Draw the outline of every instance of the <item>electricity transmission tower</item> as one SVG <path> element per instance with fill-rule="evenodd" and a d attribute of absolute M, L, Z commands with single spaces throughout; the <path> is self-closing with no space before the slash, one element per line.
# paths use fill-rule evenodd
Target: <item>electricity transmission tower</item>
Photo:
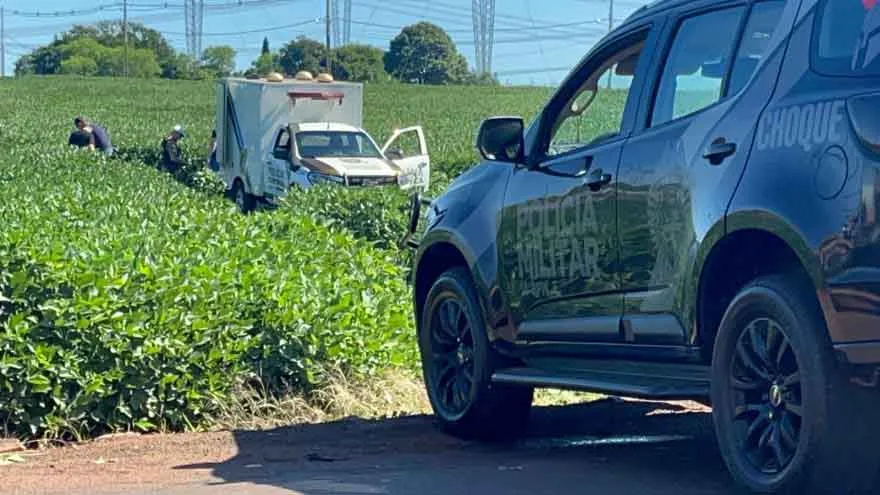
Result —
<path fill-rule="evenodd" d="M 495 20 L 495 0 L 472 0 L 473 29 L 474 33 L 476 65 L 476 73 L 483 74 L 491 73 L 492 69 L 492 60 L 494 44 Z"/>
<path fill-rule="evenodd" d="M 333 33 L 333 43 L 336 48 L 350 43 L 351 23 L 352 0 L 332 0 L 332 13 L 331 13 Z M 342 15 L 339 14 L 341 9 Z"/>
<path fill-rule="evenodd" d="M 351 34 L 351 30 L 352 20 L 351 16 L 352 12 L 352 0 L 344 0 L 344 8 L 343 31 L 343 44 L 347 44 L 350 42 Z"/>
<path fill-rule="evenodd" d="M 205 8 L 204 4 L 204 0 L 184 0 L 184 13 L 186 25 L 187 50 L 192 57 L 198 60 L 201 56 L 202 50 L 202 33 L 204 13 Z"/>

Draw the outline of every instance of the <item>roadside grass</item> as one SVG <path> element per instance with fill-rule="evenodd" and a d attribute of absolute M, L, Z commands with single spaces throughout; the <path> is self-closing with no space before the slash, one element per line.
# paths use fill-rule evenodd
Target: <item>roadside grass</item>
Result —
<path fill-rule="evenodd" d="M 431 409 L 422 379 L 410 371 L 394 370 L 369 380 L 352 380 L 339 371 L 331 374 L 327 385 L 315 391 L 307 397 L 299 394 L 291 394 L 273 398 L 254 389 L 237 391 L 232 400 L 205 421 L 215 430 L 264 430 L 294 424 L 312 424 L 338 420 L 346 418 L 381 419 L 412 415 L 431 414 Z M 534 407 L 566 406 L 599 400 L 603 395 L 559 390 L 538 389 L 535 393 Z"/>

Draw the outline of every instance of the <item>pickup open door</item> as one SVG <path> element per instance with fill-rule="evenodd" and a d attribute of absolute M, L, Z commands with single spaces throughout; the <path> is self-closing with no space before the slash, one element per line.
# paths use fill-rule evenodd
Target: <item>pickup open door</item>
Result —
<path fill-rule="evenodd" d="M 382 153 L 402 170 L 402 174 L 399 178 L 399 184 L 402 189 L 419 188 L 426 191 L 430 184 L 430 160 L 423 130 L 419 125 L 403 129 L 395 130 L 382 149 Z"/>
<path fill-rule="evenodd" d="M 264 186 L 265 192 L 276 198 L 282 196 L 287 192 L 291 179 L 291 135 L 288 127 L 283 127 L 276 131 L 273 147 L 269 154 L 265 159 L 265 164 L 266 180 Z"/>

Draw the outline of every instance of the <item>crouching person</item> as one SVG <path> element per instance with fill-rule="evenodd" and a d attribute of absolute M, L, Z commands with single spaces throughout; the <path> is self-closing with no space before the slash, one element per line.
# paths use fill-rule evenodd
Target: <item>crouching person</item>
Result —
<path fill-rule="evenodd" d="M 185 132 L 181 126 L 177 124 L 170 134 L 165 137 L 162 142 L 162 167 L 173 174 L 177 174 L 183 165 L 179 145 L 179 141 L 185 137 Z"/>
<path fill-rule="evenodd" d="M 91 134 L 84 130 L 80 130 L 75 130 L 69 135 L 68 144 L 72 146 L 76 147 L 80 149 L 89 147 L 92 139 Z"/>
<path fill-rule="evenodd" d="M 100 150 L 108 157 L 112 155 L 114 150 L 110 139 L 110 135 L 104 127 L 95 123 L 89 121 L 83 117 L 75 117 L 74 123 L 78 131 L 89 134 L 90 138 L 88 146 L 89 150 Z"/>

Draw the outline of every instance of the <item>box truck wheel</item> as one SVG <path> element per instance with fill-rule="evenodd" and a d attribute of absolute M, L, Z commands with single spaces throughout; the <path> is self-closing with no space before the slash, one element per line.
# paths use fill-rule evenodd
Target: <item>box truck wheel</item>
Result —
<path fill-rule="evenodd" d="M 253 211 L 256 202 L 254 196 L 247 193 L 241 180 L 236 179 L 233 185 L 232 194 L 233 199 L 241 212 L 246 213 Z"/>

